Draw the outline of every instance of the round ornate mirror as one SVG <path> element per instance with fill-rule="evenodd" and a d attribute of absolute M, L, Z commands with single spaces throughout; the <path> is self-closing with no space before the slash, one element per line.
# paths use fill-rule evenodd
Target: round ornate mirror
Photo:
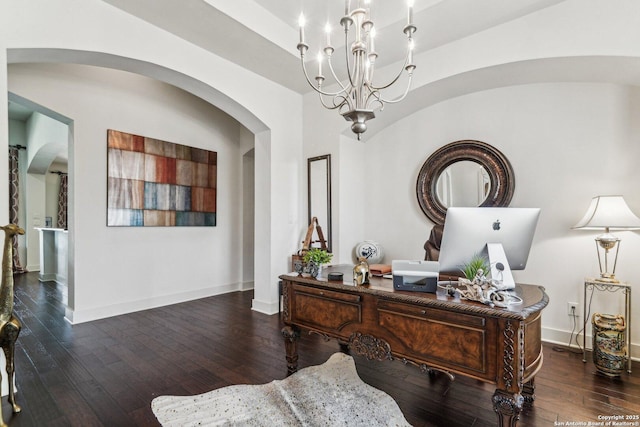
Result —
<path fill-rule="evenodd" d="M 508 160 L 499 150 L 484 142 L 472 140 L 463 140 L 450 143 L 435 151 L 425 162 L 419 172 L 416 191 L 419 204 L 422 210 L 429 219 L 436 224 L 443 224 L 447 208 L 451 206 L 474 206 L 493 207 L 508 206 L 512 198 L 515 186 L 515 179 L 513 170 Z"/>

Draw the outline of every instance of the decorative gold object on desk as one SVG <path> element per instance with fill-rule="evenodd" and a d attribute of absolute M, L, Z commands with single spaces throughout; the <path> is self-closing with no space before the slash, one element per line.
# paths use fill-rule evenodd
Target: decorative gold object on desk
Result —
<path fill-rule="evenodd" d="M 14 391 L 14 375 L 15 371 L 14 362 L 14 356 L 15 344 L 21 329 L 21 323 L 13 314 L 14 296 L 13 265 L 12 267 L 13 249 L 12 243 L 15 235 L 23 235 L 26 231 L 14 224 L 10 224 L 0 228 L 5 232 L 4 248 L 2 262 L 2 281 L 0 285 L 0 345 L 6 357 L 6 370 L 8 378 L 9 389 L 8 400 L 12 407 L 13 414 L 21 411 L 20 405 L 16 405 Z M 2 408 L 0 404 L 0 427 L 7 427 L 2 416 Z"/>
<path fill-rule="evenodd" d="M 367 262 L 365 257 L 359 257 L 359 263 L 354 266 L 353 273 L 353 278 L 355 286 L 360 286 L 367 285 L 371 282 L 369 282 L 370 273 L 369 266 Z"/>

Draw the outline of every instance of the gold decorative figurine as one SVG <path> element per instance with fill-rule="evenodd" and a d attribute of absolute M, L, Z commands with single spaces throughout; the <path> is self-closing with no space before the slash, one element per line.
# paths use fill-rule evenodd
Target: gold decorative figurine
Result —
<path fill-rule="evenodd" d="M 15 235 L 22 235 L 25 233 L 23 229 L 13 223 L 0 228 L 5 232 L 4 248 L 2 262 L 2 281 L 0 285 L 0 346 L 5 354 L 6 362 L 6 369 L 9 388 L 8 400 L 12 407 L 13 414 L 21 411 L 20 405 L 16 405 L 14 391 L 14 375 L 15 371 L 14 362 L 14 356 L 15 344 L 21 329 L 21 324 L 17 318 L 13 316 L 14 295 L 13 266 L 12 267 L 13 251 L 12 241 Z M 0 427 L 7 427 L 2 416 L 2 405 L 0 405 Z"/>
<path fill-rule="evenodd" d="M 354 270 L 353 268 L 354 284 L 357 286 L 361 286 L 370 284 L 369 279 L 370 273 L 368 264 L 365 257 L 358 257 L 359 263 L 355 265 Z"/>

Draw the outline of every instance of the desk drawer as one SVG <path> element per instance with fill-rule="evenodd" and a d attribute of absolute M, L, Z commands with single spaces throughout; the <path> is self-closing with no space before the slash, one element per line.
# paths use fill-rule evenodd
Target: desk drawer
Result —
<path fill-rule="evenodd" d="M 361 323 L 362 317 L 361 296 L 359 295 L 294 284 L 290 298 L 292 298 L 292 322 L 302 325 L 338 334 L 345 326 L 355 323 Z"/>
<path fill-rule="evenodd" d="M 442 368 L 469 373 L 482 378 L 493 378 L 495 370 L 490 355 L 490 343 L 494 341 L 492 329 L 488 327 L 489 320 L 483 317 L 414 305 L 381 300 L 378 303 L 378 325 L 394 337 L 392 347 L 395 352 L 433 364 Z"/>
<path fill-rule="evenodd" d="M 453 323 L 460 325 L 465 325 L 483 328 L 487 320 L 484 317 L 454 312 L 422 306 L 383 300 L 378 300 L 378 306 L 379 310 L 384 310 L 413 315 L 423 318 L 427 318 L 444 322 Z"/>

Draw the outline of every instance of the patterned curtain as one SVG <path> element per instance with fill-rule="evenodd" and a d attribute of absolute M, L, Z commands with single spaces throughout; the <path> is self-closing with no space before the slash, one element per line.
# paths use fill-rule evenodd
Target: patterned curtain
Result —
<path fill-rule="evenodd" d="M 18 225 L 19 217 L 18 213 L 19 203 L 19 148 L 9 146 L 9 209 L 10 207 L 9 218 L 10 223 Z M 18 237 L 16 234 L 13 238 L 13 269 L 14 273 L 24 273 L 28 271 L 20 263 L 18 248 Z"/>
<path fill-rule="evenodd" d="M 68 183 L 68 175 L 65 173 L 60 173 L 60 185 L 58 197 L 58 206 L 57 223 L 57 227 L 60 228 L 67 229 L 67 205 Z"/>

